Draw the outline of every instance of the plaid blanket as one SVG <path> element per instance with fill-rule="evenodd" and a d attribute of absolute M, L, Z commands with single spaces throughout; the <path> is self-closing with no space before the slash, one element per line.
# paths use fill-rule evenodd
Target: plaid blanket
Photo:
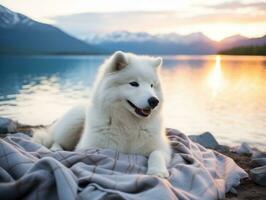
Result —
<path fill-rule="evenodd" d="M 179 132 L 171 130 L 168 134 L 171 141 L 174 152 L 173 151 L 171 162 L 168 167 L 170 175 L 169 179 L 164 179 L 153 176 L 146 175 L 147 165 L 147 157 L 134 154 L 124 154 L 116 151 L 105 149 L 89 149 L 81 151 L 72 152 L 68 151 L 52 151 L 38 144 L 32 142 L 29 136 L 19 133 L 10 135 L 0 140 L 0 199 L 60 199 L 64 200 L 81 199 L 162 199 L 178 199 L 191 200 L 202 199 L 207 200 L 223 198 L 226 193 L 239 183 L 241 179 L 248 175 L 239 167 L 235 163 L 232 159 L 212 150 L 209 150 L 193 142 L 185 135 Z"/>

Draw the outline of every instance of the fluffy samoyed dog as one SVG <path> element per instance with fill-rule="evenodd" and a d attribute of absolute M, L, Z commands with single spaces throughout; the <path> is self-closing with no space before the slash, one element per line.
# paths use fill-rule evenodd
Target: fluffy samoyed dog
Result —
<path fill-rule="evenodd" d="M 91 148 L 91 147 L 112 149 L 124 153 L 134 153 L 148 156 L 148 169 L 147 174 L 162 177 L 169 177 L 167 166 L 170 159 L 171 151 L 169 143 L 165 133 L 165 128 L 163 124 L 162 110 L 163 104 L 163 97 L 159 74 L 159 70 L 163 59 L 144 56 L 139 56 L 129 53 L 118 51 L 108 58 L 100 68 L 93 90 L 91 99 L 88 106 L 78 106 L 71 109 L 60 119 L 48 129 L 48 134 L 35 133 L 33 140 L 47 146 L 54 150 L 63 149 L 67 150 Z"/>

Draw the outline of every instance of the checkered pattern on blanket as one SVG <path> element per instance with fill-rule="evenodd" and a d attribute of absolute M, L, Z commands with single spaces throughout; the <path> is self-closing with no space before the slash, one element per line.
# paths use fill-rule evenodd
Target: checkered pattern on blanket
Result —
<path fill-rule="evenodd" d="M 185 134 L 172 130 L 168 132 L 174 152 L 168 168 L 170 175 L 169 179 L 164 179 L 153 176 L 146 175 L 147 167 L 147 157 L 134 154 L 124 154 L 116 151 L 105 149 L 96 149 L 94 148 L 75 152 L 63 151 L 52 151 L 38 144 L 32 142 L 29 137 L 21 133 L 10 135 L 0 140 L 0 199 L 60 199 L 64 200 L 81 199 L 154 199 L 179 199 L 190 200 L 202 199 L 207 200 L 223 198 L 226 192 L 238 184 L 242 178 L 248 176 L 232 159 L 214 151 L 206 149 L 198 144 L 194 143 Z"/>

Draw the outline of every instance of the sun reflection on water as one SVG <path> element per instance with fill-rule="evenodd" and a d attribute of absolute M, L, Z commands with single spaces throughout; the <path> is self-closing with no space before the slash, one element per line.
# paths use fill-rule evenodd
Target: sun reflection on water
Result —
<path fill-rule="evenodd" d="M 226 56 L 210 56 L 206 57 L 202 56 L 194 61 L 183 61 L 183 58 L 176 57 L 175 67 L 164 69 L 163 74 L 164 89 L 166 102 L 165 105 L 165 122 L 168 127 L 174 127 L 186 133 L 195 134 L 199 134 L 205 131 L 209 131 L 213 133 L 217 139 L 223 143 L 238 143 L 243 141 L 255 144 L 265 150 L 266 136 L 266 63 L 264 57 L 252 57 L 244 56 L 240 57 Z"/>
<path fill-rule="evenodd" d="M 222 68 L 221 63 L 221 56 L 219 55 L 218 54 L 215 58 L 215 64 L 213 68 L 213 70 L 211 70 L 207 78 L 209 86 L 210 86 L 212 91 L 212 95 L 215 96 L 223 89 L 224 84 L 224 80 Z"/>

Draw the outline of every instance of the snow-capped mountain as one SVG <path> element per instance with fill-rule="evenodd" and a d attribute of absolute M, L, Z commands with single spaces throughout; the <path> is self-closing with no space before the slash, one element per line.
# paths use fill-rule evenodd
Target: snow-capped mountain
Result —
<path fill-rule="evenodd" d="M 77 39 L 67 34 L 61 30 L 53 26 L 35 21 L 24 15 L 11 11 L 11 10 L 0 5 L 0 53 L 38 53 L 42 54 L 59 53 L 98 53 L 98 50 L 85 42 Z"/>
<path fill-rule="evenodd" d="M 36 24 L 36 22 L 25 16 L 19 13 L 12 12 L 12 11 L 5 7 L 0 5 L 0 27 L 5 28 L 9 28 L 13 27 L 17 25 L 26 25 L 30 26 L 31 25 Z"/>
<path fill-rule="evenodd" d="M 188 35 L 182 35 L 175 33 L 160 34 L 152 35 L 145 32 L 134 32 L 136 33 L 125 31 L 115 31 L 117 32 L 103 33 L 91 34 L 87 37 L 85 39 L 88 43 L 93 44 L 98 44 L 106 42 L 140 42 L 155 41 L 153 40 L 164 42 L 166 41 L 184 44 L 188 44 L 196 42 L 200 42 L 204 41 L 206 42 L 210 42 L 211 40 L 203 34 L 199 32 L 197 33 L 192 33 Z"/>
<path fill-rule="evenodd" d="M 143 41 L 147 41 L 153 39 L 153 36 L 149 35 L 148 33 L 142 32 L 137 33 L 133 33 L 126 31 L 116 31 L 118 32 L 104 33 L 91 34 L 85 38 L 85 42 L 86 41 L 91 44 L 97 44 L 105 42 L 119 42 L 136 41 L 140 42 Z"/>
<path fill-rule="evenodd" d="M 91 34 L 84 40 L 90 44 L 96 45 L 101 48 L 111 52 L 118 50 L 128 51 L 136 53 L 151 54 L 208 54 L 215 53 L 216 49 L 215 47 L 216 43 L 201 33 L 194 33 L 187 35 L 180 35 L 176 33 L 160 34 L 153 35 L 145 32 L 138 32 L 134 33 L 125 31 L 118 31 L 116 32 L 96 34 Z"/>

